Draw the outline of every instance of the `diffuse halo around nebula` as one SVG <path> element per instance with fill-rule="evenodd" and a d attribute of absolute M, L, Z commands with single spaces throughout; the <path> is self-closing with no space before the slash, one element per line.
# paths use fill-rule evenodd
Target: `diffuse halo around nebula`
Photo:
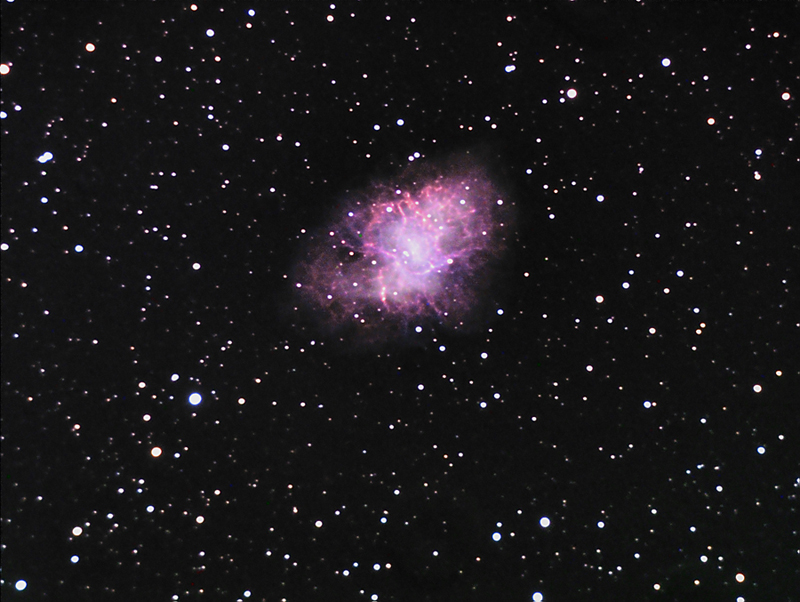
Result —
<path fill-rule="evenodd" d="M 513 205 L 504 199 L 483 168 L 471 159 L 466 158 L 439 171 L 430 167 L 401 176 L 396 183 L 381 183 L 352 195 L 331 218 L 331 222 L 309 237 L 308 245 L 294 271 L 294 285 L 303 309 L 309 310 L 330 329 L 357 333 L 374 340 L 392 336 L 412 322 L 431 320 L 445 328 L 458 329 L 475 319 L 477 308 L 484 306 L 489 294 L 493 268 L 501 260 L 512 229 Z"/>

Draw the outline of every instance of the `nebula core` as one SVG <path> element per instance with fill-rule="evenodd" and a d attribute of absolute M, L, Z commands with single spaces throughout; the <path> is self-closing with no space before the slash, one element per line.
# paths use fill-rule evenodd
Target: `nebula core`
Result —
<path fill-rule="evenodd" d="M 350 325 L 365 336 L 379 338 L 396 334 L 412 323 L 429 320 L 450 329 L 464 328 L 465 323 L 475 319 L 477 308 L 485 305 L 494 264 L 501 259 L 510 229 L 512 211 L 483 170 L 473 164 L 422 178 L 407 177 L 396 185 L 379 184 L 354 195 L 332 219 L 332 224 L 311 237 L 309 246 L 295 273 L 295 286 L 303 304 L 334 330 Z"/>

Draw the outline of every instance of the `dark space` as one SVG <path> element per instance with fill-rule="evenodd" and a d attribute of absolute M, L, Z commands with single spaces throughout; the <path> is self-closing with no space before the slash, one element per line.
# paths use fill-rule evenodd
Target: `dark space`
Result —
<path fill-rule="evenodd" d="M 798 158 L 798 4 L 794 2 L 224 2 L 16 2 L 2 3 L 2 234 L 2 513 L 0 590 L 4 600 L 485 602 L 672 601 L 776 602 L 800 599 L 798 312 L 800 165 Z M 350 208 L 369 206 L 380 190 L 453 176 L 465 161 L 488 184 L 460 207 L 504 200 L 508 214 L 457 212 L 458 192 L 442 208 L 463 271 L 443 285 L 426 271 L 446 259 L 436 245 L 396 230 L 389 241 L 424 255 L 408 285 L 395 248 L 382 249 L 353 229 L 347 246 L 335 238 Z M 373 287 L 336 296 L 360 269 Z M 387 285 L 404 293 L 402 310 L 390 315 Z M 323 292 L 314 299 L 297 292 L 310 277 Z M 459 245 L 452 232 L 474 237 L 475 246 Z"/>

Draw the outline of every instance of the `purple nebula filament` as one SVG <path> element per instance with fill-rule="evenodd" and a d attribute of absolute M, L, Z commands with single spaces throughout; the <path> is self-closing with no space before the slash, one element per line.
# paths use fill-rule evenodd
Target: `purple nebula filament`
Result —
<path fill-rule="evenodd" d="M 379 186 L 352 202 L 351 208 L 334 217 L 336 223 L 325 236 L 314 237 L 308 254 L 299 264 L 296 286 L 302 298 L 333 327 L 350 323 L 378 330 L 426 317 L 434 318 L 439 323 L 458 329 L 476 304 L 476 297 L 486 289 L 491 264 L 503 252 L 511 211 L 481 170 L 473 167 L 453 175 L 439 176 L 404 187 Z"/>

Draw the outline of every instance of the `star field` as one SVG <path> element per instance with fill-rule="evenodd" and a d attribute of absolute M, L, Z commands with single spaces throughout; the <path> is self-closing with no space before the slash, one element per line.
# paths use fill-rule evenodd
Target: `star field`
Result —
<path fill-rule="evenodd" d="M 525 602 L 622 600 L 759 602 L 796 599 L 800 580 L 798 366 L 798 34 L 797 3 L 504 2 L 438 3 L 83 3 L 79 5 L 2 2 L 0 65 L 2 336 L 2 510 L 0 591 L 4 600 Z"/>

